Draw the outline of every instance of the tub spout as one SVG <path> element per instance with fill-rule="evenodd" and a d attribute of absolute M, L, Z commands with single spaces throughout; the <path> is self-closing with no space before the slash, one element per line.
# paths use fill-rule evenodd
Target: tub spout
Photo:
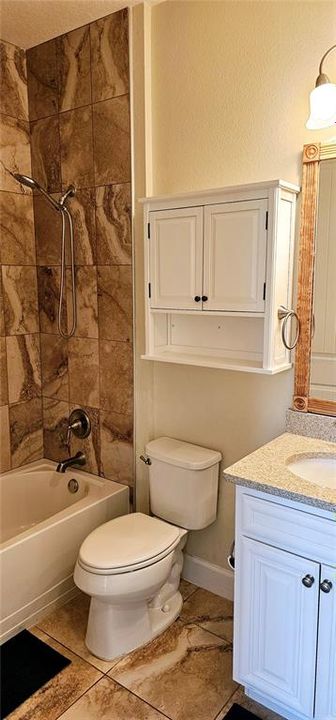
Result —
<path fill-rule="evenodd" d="M 71 457 L 59 462 L 57 466 L 56 471 L 60 473 L 64 473 L 70 467 L 78 465 L 82 466 L 86 464 L 86 458 L 84 452 L 78 451 L 75 456 Z"/>

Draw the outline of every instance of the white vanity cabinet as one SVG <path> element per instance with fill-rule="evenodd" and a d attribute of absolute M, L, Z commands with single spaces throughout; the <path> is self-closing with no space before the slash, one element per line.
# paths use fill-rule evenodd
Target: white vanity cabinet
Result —
<path fill-rule="evenodd" d="M 273 496 L 239 487 L 236 498 L 236 556 L 234 646 L 234 678 L 245 687 L 246 693 L 289 720 L 299 719 L 336 720 L 336 572 L 335 568 L 336 546 L 336 525 L 333 513 Z"/>
<path fill-rule="evenodd" d="M 172 197 L 144 199 L 145 230 L 146 347 L 145 359 L 258 372 L 275 373 L 290 367 L 290 357 L 281 340 L 281 324 L 276 313 L 280 305 L 291 307 L 292 290 L 293 241 L 297 187 L 282 181 L 239 186 Z"/>

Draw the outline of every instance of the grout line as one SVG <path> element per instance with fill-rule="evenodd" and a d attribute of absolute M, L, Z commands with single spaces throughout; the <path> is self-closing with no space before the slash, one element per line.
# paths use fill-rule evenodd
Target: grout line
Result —
<path fill-rule="evenodd" d="M 0 112 L 0 115 L 13 119 L 18 120 L 22 120 L 25 122 L 29 122 L 32 124 L 38 123 L 40 121 L 49 119 L 61 115 L 83 109 L 95 106 L 105 102 L 129 96 L 129 92 L 121 93 L 117 95 L 113 95 L 109 97 L 94 101 L 92 99 L 92 77 L 91 79 L 91 102 L 86 103 L 82 105 L 72 107 L 65 110 L 58 110 L 54 112 L 47 115 L 43 115 L 37 118 L 31 120 L 27 120 L 24 118 L 19 118 Z M 91 48 L 90 53 L 91 55 Z"/>
<path fill-rule="evenodd" d="M 61 720 L 62 717 L 67 713 L 70 708 L 74 705 L 83 697 L 96 685 L 103 679 L 104 675 L 103 676 L 97 680 L 91 685 L 82 693 L 68 706 L 66 708 L 60 715 L 55 716 L 55 720 Z"/>
<path fill-rule="evenodd" d="M 89 660 L 85 658 L 78 653 L 63 642 L 58 639 L 45 630 L 42 626 L 36 624 L 34 627 L 38 629 L 61 646 L 71 653 L 76 657 L 77 657 L 83 662 L 92 667 L 98 671 L 104 676 L 112 669 L 113 665 L 106 671 L 103 670 L 95 665 Z"/>
<path fill-rule="evenodd" d="M 233 699 L 235 694 L 236 694 L 239 689 L 239 685 L 238 685 L 233 692 L 226 701 L 213 720 L 216 720 L 217 716 L 218 718 L 219 713 L 221 713 L 229 702 Z M 227 712 L 223 717 L 222 720 L 225 720 L 226 715 L 227 717 Z M 228 711 L 229 713 L 229 710 Z"/>
<path fill-rule="evenodd" d="M 107 674 L 105 676 L 107 677 L 117 685 L 121 688 L 129 693 L 159 713 L 169 720 L 175 720 L 170 716 L 169 716 L 164 712 L 160 709 L 155 706 L 147 700 L 142 697 L 132 690 L 131 690 L 120 682 L 111 677 Z M 125 658 L 121 658 L 120 661 L 124 659 Z M 126 656 L 123 657 L 127 657 L 127 654 Z"/>

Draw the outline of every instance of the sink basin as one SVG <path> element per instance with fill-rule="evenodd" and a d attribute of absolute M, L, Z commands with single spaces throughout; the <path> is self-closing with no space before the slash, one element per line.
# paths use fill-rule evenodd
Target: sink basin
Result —
<path fill-rule="evenodd" d="M 291 472 L 307 481 L 322 487 L 330 488 L 336 490 L 336 454 L 330 453 L 306 454 L 296 455 L 288 459 L 286 465 Z"/>

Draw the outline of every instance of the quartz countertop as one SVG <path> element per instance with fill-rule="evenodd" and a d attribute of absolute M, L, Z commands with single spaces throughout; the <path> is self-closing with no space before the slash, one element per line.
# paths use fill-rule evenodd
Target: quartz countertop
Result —
<path fill-rule="evenodd" d="M 224 470 L 224 479 L 235 484 L 242 485 L 264 492 L 282 496 L 292 500 L 316 506 L 326 510 L 336 511 L 336 490 L 316 485 L 292 473 L 285 463 L 293 456 L 305 453 L 332 453 L 336 453 L 336 444 L 318 439 L 289 433 L 285 433 L 278 437 Z"/>

